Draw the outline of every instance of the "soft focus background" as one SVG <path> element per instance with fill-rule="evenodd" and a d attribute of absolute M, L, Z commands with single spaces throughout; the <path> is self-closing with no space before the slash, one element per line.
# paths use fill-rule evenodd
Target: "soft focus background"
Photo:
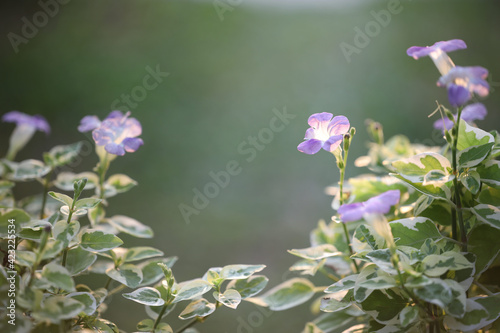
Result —
<path fill-rule="evenodd" d="M 449 54 L 458 65 L 482 65 L 490 70 L 491 96 L 484 100 L 490 115 L 479 125 L 488 130 L 499 127 L 500 83 L 500 7 L 497 1 L 401 1 L 400 11 L 376 31 L 374 14 L 387 9 L 392 1 L 232 0 L 209 1 L 93 0 L 62 3 L 53 16 L 15 50 L 7 38 L 10 32 L 21 36 L 23 24 L 43 9 L 37 1 L 4 1 L 0 6 L 0 69 L 2 85 L 0 92 L 0 114 L 14 110 L 46 116 L 53 129 L 50 137 L 40 133 L 17 158 L 38 157 L 54 145 L 91 139 L 89 135 L 78 133 L 76 127 L 83 116 L 91 114 L 104 118 L 113 108 L 129 109 L 142 124 L 145 145 L 136 152 L 119 158 L 112 164 L 111 173 L 126 173 L 139 182 L 139 186 L 126 194 L 111 199 L 110 214 L 128 215 L 152 226 L 157 234 L 150 240 L 123 239 L 130 245 L 148 244 L 180 258 L 173 271 L 179 281 L 200 277 L 210 267 L 236 263 L 266 264 L 271 287 L 283 281 L 283 275 L 296 259 L 286 249 L 308 247 L 308 233 L 320 219 L 329 219 L 334 212 L 330 207 L 331 198 L 324 194 L 324 187 L 339 181 L 333 157 L 326 153 L 308 156 L 297 151 L 295 146 L 302 141 L 309 114 L 326 111 L 347 116 L 358 130 L 350 155 L 349 177 L 363 172 L 352 165 L 353 159 L 365 153 L 367 137 L 363 119 L 370 117 L 384 124 L 386 138 L 399 133 L 407 134 L 415 143 L 440 144 L 440 135 L 432 130 L 433 120 L 426 117 L 436 108 L 436 100 L 447 104 L 445 90 L 434 85 L 440 75 L 428 57 L 416 61 L 406 55 L 406 49 L 413 45 L 430 45 L 437 41 L 458 38 L 466 41 L 468 49 Z M 198 327 L 203 332 L 299 332 L 312 317 L 308 306 L 264 316 L 252 304 L 244 303 L 235 312 L 224 308 Z M 178 209 L 181 203 L 192 205 L 195 187 L 200 190 L 212 180 L 208 173 L 222 171 L 230 160 L 238 160 L 243 170 L 187 224 Z M 248 162 L 238 148 L 269 125 L 274 108 L 296 116 Z M 127 331 L 133 331 L 136 322 L 146 317 L 141 306 L 117 296 L 106 316 Z M 115 100 L 139 91 L 148 72 L 147 67 L 169 73 L 147 96 L 131 97 L 130 108 Z M 373 29 L 368 41 L 347 59 L 340 48 L 342 42 L 355 46 L 356 28 L 364 31 L 366 27 Z M 0 124 L 0 156 L 6 152 L 6 143 L 13 125 Z M 88 170 L 96 163 L 95 155 L 90 155 L 74 171 Z M 34 194 L 42 189 L 33 182 L 23 190 Z M 172 326 L 177 329 L 181 323 L 173 321 Z"/>

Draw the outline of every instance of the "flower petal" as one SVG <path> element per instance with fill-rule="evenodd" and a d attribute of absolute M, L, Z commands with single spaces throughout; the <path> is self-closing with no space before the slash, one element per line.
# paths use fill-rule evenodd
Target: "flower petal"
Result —
<path fill-rule="evenodd" d="M 344 222 L 350 222 L 359 220 L 362 218 L 365 211 L 364 207 L 364 203 L 360 202 L 357 203 L 345 204 L 339 207 L 337 211 L 340 215 L 341 220 Z"/>
<path fill-rule="evenodd" d="M 78 127 L 78 131 L 82 132 L 86 132 L 92 130 L 93 130 L 99 127 L 101 123 L 98 117 L 96 116 L 86 116 L 80 121 L 80 125 Z"/>
<path fill-rule="evenodd" d="M 465 120 L 463 121 L 471 122 L 475 120 L 481 120 L 485 118 L 487 114 L 487 111 L 485 107 L 482 103 L 475 103 L 473 104 L 467 105 L 463 110 L 461 115 L 461 119 Z"/>
<path fill-rule="evenodd" d="M 106 144 L 104 148 L 108 153 L 120 156 L 122 156 L 125 154 L 125 150 L 123 146 L 115 143 L 114 142 L 110 142 Z"/>
<path fill-rule="evenodd" d="M 452 39 L 454 40 L 436 42 L 434 45 L 425 47 L 415 46 L 410 47 L 407 51 L 407 55 L 413 57 L 414 59 L 418 59 L 424 56 L 428 56 L 432 53 L 438 50 L 445 52 L 451 52 L 456 50 L 463 49 L 467 48 L 467 47 L 464 41 L 459 39 Z"/>
<path fill-rule="evenodd" d="M 333 135 L 335 136 L 331 136 L 327 141 L 323 143 L 322 148 L 327 151 L 332 152 L 336 150 L 342 142 L 343 140 L 343 135 Z"/>
<path fill-rule="evenodd" d="M 468 89 L 460 85 L 452 84 L 451 83 L 448 87 L 448 97 L 450 104 L 454 107 L 458 107 L 463 105 L 471 98 L 471 94 Z"/>
<path fill-rule="evenodd" d="M 453 121 L 452 121 L 446 117 L 443 119 L 439 119 L 434 122 L 433 127 L 436 129 L 442 130 L 444 134 L 444 129 L 450 130 L 453 126 Z"/>
<path fill-rule="evenodd" d="M 373 214 L 374 213 L 383 214 L 387 214 L 392 206 L 398 203 L 400 199 L 400 190 L 389 190 L 379 195 L 369 199 L 365 203 L 365 213 Z"/>
<path fill-rule="evenodd" d="M 328 122 L 332 119 L 333 115 L 332 114 L 327 112 L 322 112 L 324 113 L 318 113 L 311 115 L 308 119 L 308 125 L 314 128 L 317 129 L 321 127 L 322 123 Z M 325 125 L 327 124 L 322 124 Z"/>
<path fill-rule="evenodd" d="M 319 140 L 315 139 L 309 139 L 299 144 L 297 148 L 299 151 L 310 155 L 315 154 L 322 148 L 323 142 Z"/>
<path fill-rule="evenodd" d="M 106 119 L 123 118 L 123 116 L 124 116 L 122 112 L 118 110 L 113 110 L 115 111 L 111 111 L 107 117 L 106 118 Z"/>
<path fill-rule="evenodd" d="M 335 116 L 330 122 L 328 126 L 328 132 L 330 136 L 336 135 L 345 134 L 349 131 L 350 125 L 348 118 L 344 116 Z"/>
<path fill-rule="evenodd" d="M 27 125 L 44 132 L 48 134 L 50 133 L 50 125 L 44 117 L 40 115 L 36 115 L 32 116 L 18 111 L 12 111 L 7 113 L 2 116 L 2 121 L 7 122 L 12 122 L 19 126 L 20 125 Z"/>
<path fill-rule="evenodd" d="M 142 139 L 138 138 L 127 138 L 123 140 L 122 144 L 127 152 L 135 152 L 138 148 L 144 144 Z"/>

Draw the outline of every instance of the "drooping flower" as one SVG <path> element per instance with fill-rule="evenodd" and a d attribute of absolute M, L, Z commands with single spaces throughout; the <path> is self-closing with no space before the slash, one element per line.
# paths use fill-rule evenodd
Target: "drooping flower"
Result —
<path fill-rule="evenodd" d="M 33 115 L 33 116 L 17 111 L 12 111 L 2 115 L 2 121 L 16 123 L 16 127 L 11 135 L 10 140 L 9 150 L 7 154 L 7 159 L 13 160 L 18 151 L 22 149 L 32 137 L 37 130 L 42 131 L 49 135 L 50 131 L 50 125 L 44 117 L 40 115 Z"/>
<path fill-rule="evenodd" d="M 345 204 L 339 207 L 338 212 L 342 221 L 345 222 L 349 222 L 356 221 L 362 219 L 364 214 L 385 214 L 389 212 L 391 207 L 399 202 L 400 198 L 400 190 L 389 190 L 377 196 L 371 198 L 364 202 L 360 202 L 348 204 Z"/>
<path fill-rule="evenodd" d="M 418 46 L 412 46 L 407 50 L 407 54 L 415 59 L 419 59 L 421 57 L 428 56 L 431 58 L 442 75 L 446 74 L 455 66 L 453 62 L 446 53 L 454 51 L 467 48 L 467 47 L 464 41 L 457 39 L 452 39 L 454 40 L 436 42 L 434 45 L 422 47 Z"/>
<path fill-rule="evenodd" d="M 447 87 L 448 91 L 448 97 L 451 105 L 455 107 L 463 105 L 472 98 L 472 93 L 475 93 L 480 96 L 483 97 L 487 96 L 489 92 L 489 85 L 485 80 L 488 75 L 488 70 L 480 66 L 464 67 L 456 66 L 438 80 L 437 85 L 441 87 Z"/>
<path fill-rule="evenodd" d="M 97 116 L 87 116 L 82 119 L 78 129 L 81 132 L 86 132 L 92 130 L 92 135 L 94 140 L 98 146 L 104 146 L 104 149 L 110 154 L 122 156 L 127 152 L 135 152 L 139 147 L 143 145 L 143 140 L 136 137 L 142 134 L 142 128 L 140 122 L 134 118 L 129 118 L 130 112 L 124 114 L 120 111 L 112 111 L 108 116 L 108 117 L 101 122 Z"/>
<path fill-rule="evenodd" d="M 50 125 L 44 117 L 40 115 L 33 115 L 33 116 L 17 111 L 12 111 L 7 113 L 2 116 L 2 121 L 16 123 L 17 126 L 29 126 L 35 130 L 39 130 L 44 132 L 48 134 L 50 133 Z"/>
<path fill-rule="evenodd" d="M 305 132 L 305 141 L 299 144 L 297 148 L 299 151 L 308 154 L 315 154 L 322 148 L 327 151 L 331 152 L 335 151 L 343 141 L 344 135 L 348 133 L 350 126 L 349 120 L 344 116 L 334 116 L 330 113 L 324 112 L 314 114 L 309 117 L 308 123 L 311 127 Z"/>
<path fill-rule="evenodd" d="M 486 117 L 487 113 L 486 107 L 481 103 L 476 103 L 465 106 L 461 114 L 461 119 L 469 123 L 471 123 L 476 120 L 482 120 Z M 434 122 L 434 128 L 442 130 L 444 134 L 444 129 L 450 130 L 454 125 L 453 121 L 447 118 L 443 119 L 439 119 Z M 455 114 L 455 120 L 458 118 Z"/>

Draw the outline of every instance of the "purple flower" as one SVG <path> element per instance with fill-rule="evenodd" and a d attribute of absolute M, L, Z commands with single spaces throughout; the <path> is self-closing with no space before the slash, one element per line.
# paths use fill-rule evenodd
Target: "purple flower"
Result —
<path fill-rule="evenodd" d="M 308 123 L 311 127 L 305 133 L 305 141 L 299 144 L 297 148 L 299 151 L 308 154 L 315 154 L 322 148 L 327 151 L 334 152 L 343 140 L 344 134 L 348 133 L 350 126 L 349 120 L 344 116 L 334 116 L 330 113 L 324 112 L 314 114 L 309 117 Z"/>
<path fill-rule="evenodd" d="M 480 120 L 484 119 L 487 114 L 487 111 L 485 107 L 482 103 L 475 103 L 469 105 L 464 108 L 461 114 L 461 119 L 469 123 L 470 123 L 476 120 Z M 444 129 L 449 130 L 454 126 L 454 122 L 447 118 L 436 120 L 434 123 L 434 128 L 441 129 L 444 134 Z M 457 118 L 455 114 L 455 122 Z"/>
<path fill-rule="evenodd" d="M 135 152 L 139 147 L 143 145 L 143 140 L 136 137 L 142 134 L 142 128 L 140 122 L 134 118 L 128 118 L 131 112 L 128 112 L 124 115 L 121 111 L 112 111 L 105 120 L 101 121 L 95 116 L 86 116 L 82 119 L 78 129 L 81 132 L 86 132 L 92 130 L 92 135 L 94 140 L 98 146 L 103 146 L 106 151 L 111 154 L 122 156 L 127 152 Z"/>
<path fill-rule="evenodd" d="M 468 67 L 464 67 L 456 66 L 438 80 L 437 85 L 441 87 L 446 86 L 448 90 L 448 97 L 451 105 L 457 107 L 462 105 L 469 101 L 473 92 L 482 97 L 488 96 L 489 91 L 489 85 L 485 80 L 488 75 L 488 70 L 480 66 Z"/>
<path fill-rule="evenodd" d="M 19 126 L 25 125 L 33 128 L 33 129 L 42 131 L 48 134 L 50 133 L 50 125 L 44 117 L 40 115 L 35 115 L 31 116 L 27 114 L 17 111 L 12 111 L 7 113 L 2 116 L 2 121 L 15 123 Z"/>
<path fill-rule="evenodd" d="M 415 46 L 411 47 L 407 50 L 407 54 L 415 59 L 419 59 L 420 57 L 427 56 L 431 58 L 442 75 L 444 75 L 455 66 L 451 59 L 449 57 L 446 52 L 450 52 L 461 49 L 465 49 L 467 47 L 464 41 L 457 39 L 452 39 L 454 40 L 436 42 L 434 45 L 430 46 L 423 47 Z"/>
<path fill-rule="evenodd" d="M 377 196 L 371 198 L 364 202 L 353 203 L 349 204 L 345 204 L 338 208 L 338 212 L 342 221 L 345 222 L 350 222 L 360 220 L 364 214 L 384 214 L 388 213 L 391 207 L 399 202 L 400 198 L 400 190 L 389 190 Z"/>
<path fill-rule="evenodd" d="M 429 56 L 433 53 L 441 51 L 446 52 L 451 52 L 456 50 L 463 49 L 467 48 L 467 47 L 464 41 L 459 39 L 455 39 L 447 41 L 440 41 L 431 46 L 427 46 L 423 47 L 415 46 L 410 47 L 407 51 L 408 55 L 416 59 L 425 56 Z"/>

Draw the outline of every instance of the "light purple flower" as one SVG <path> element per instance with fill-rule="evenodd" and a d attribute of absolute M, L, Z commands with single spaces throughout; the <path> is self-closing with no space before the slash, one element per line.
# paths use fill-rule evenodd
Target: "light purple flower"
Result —
<path fill-rule="evenodd" d="M 487 114 L 487 111 L 485 107 L 482 103 L 475 103 L 466 106 L 463 110 L 461 114 L 461 119 L 469 123 L 471 123 L 476 120 L 483 120 Z M 450 130 L 454 124 L 451 120 L 445 117 L 443 121 L 443 119 L 436 120 L 434 123 L 434 128 L 442 130 L 444 134 L 444 129 Z M 455 114 L 455 120 L 458 118 Z"/>
<path fill-rule="evenodd" d="M 311 127 L 305 133 L 305 141 L 299 144 L 297 148 L 299 151 L 308 154 L 315 154 L 322 148 L 327 151 L 332 152 L 336 150 L 343 140 L 344 134 L 348 133 L 350 126 L 349 120 L 344 116 L 334 116 L 330 113 L 324 112 L 314 114 L 309 117 L 308 123 Z"/>
<path fill-rule="evenodd" d="M 143 140 L 136 137 L 142 134 L 142 128 L 140 122 L 134 118 L 128 118 L 131 112 L 127 112 L 125 115 L 120 111 L 112 111 L 105 120 L 101 121 L 95 116 L 87 116 L 82 119 L 78 129 L 80 132 L 84 132 L 92 130 L 92 135 L 94 140 L 98 146 L 103 146 L 106 151 L 111 154 L 122 156 L 127 152 L 135 152 L 139 147 L 143 145 Z"/>
<path fill-rule="evenodd" d="M 50 132 L 50 125 L 44 117 L 40 115 L 35 115 L 31 116 L 27 114 L 17 111 L 12 111 L 7 113 L 2 116 L 2 121 L 16 123 L 17 126 L 26 125 L 38 130 L 42 131 L 49 135 Z"/>
<path fill-rule="evenodd" d="M 430 46 L 423 47 L 415 46 L 411 47 L 407 50 L 407 54 L 415 59 L 419 59 L 421 57 L 428 56 L 431 58 L 442 75 L 444 75 L 455 66 L 453 62 L 446 53 L 461 49 L 465 49 L 467 47 L 464 41 L 457 39 L 452 39 L 454 40 L 436 42 L 434 45 Z"/>
<path fill-rule="evenodd" d="M 485 80 L 488 75 L 488 70 L 480 66 L 468 67 L 464 67 L 456 66 L 438 80 L 437 85 L 441 87 L 446 86 L 448 90 L 448 97 L 451 105 L 457 107 L 462 105 L 469 101 L 473 92 L 482 97 L 488 96 L 489 91 L 489 85 Z"/>
<path fill-rule="evenodd" d="M 342 221 L 345 222 L 349 222 L 356 221 L 362 219 L 364 214 L 387 214 L 392 206 L 398 203 L 400 199 L 400 190 L 389 190 L 377 196 L 371 198 L 364 202 L 353 203 L 349 204 L 345 204 L 339 207 L 338 212 Z"/>

